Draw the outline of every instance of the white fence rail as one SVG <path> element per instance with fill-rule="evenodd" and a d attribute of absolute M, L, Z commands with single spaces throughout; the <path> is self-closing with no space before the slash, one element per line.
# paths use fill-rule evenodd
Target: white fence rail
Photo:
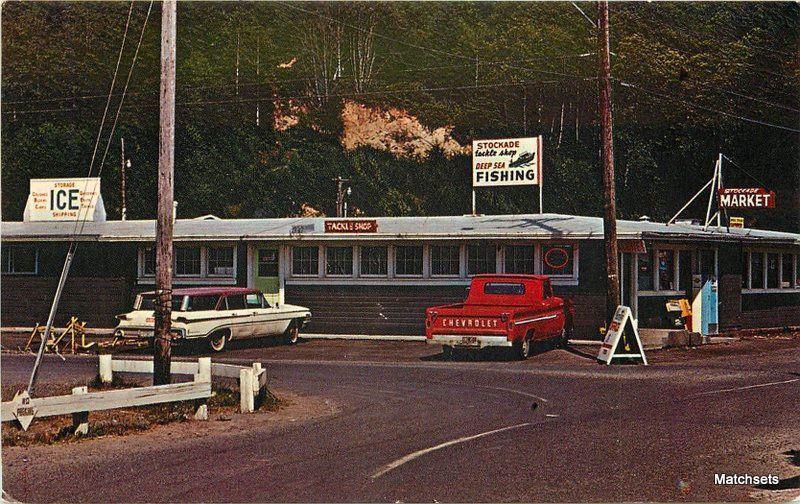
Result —
<path fill-rule="evenodd" d="M 245 413 L 254 412 L 257 404 L 266 396 L 267 375 L 261 364 L 256 362 L 249 366 L 215 363 L 210 364 L 210 375 L 239 380 L 240 400 L 240 412 Z M 127 360 L 113 359 L 111 354 L 101 354 L 99 358 L 99 375 L 102 383 L 110 383 L 113 379 L 113 372 L 142 373 L 151 374 L 153 370 L 153 360 Z M 170 369 L 172 374 L 199 374 L 198 363 L 192 362 L 172 361 Z"/>
<path fill-rule="evenodd" d="M 84 434 L 88 433 L 88 412 L 171 402 L 194 400 L 196 408 L 195 419 L 206 420 L 208 416 L 207 401 L 212 395 L 211 376 L 239 379 L 240 399 L 240 412 L 251 414 L 266 395 L 267 374 L 260 363 L 254 363 L 251 367 L 226 364 L 212 364 L 210 358 L 201 358 L 196 362 L 172 361 L 170 369 L 173 374 L 194 375 L 192 382 L 114 390 L 88 392 L 86 387 L 74 387 L 71 395 L 31 398 L 24 392 L 18 393 L 12 401 L 2 402 L 0 409 L 1 422 L 18 421 L 25 431 L 34 418 L 72 414 L 76 433 Z M 153 373 L 153 360 L 114 360 L 110 354 L 101 354 L 98 363 L 98 374 L 102 383 L 112 383 L 114 372 L 139 373 Z"/>

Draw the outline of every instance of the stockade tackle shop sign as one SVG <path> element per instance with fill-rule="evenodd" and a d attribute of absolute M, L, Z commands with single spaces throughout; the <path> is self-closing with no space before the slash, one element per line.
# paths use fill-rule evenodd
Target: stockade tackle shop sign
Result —
<path fill-rule="evenodd" d="M 536 185 L 541 183 L 541 154 L 542 148 L 541 137 L 530 138 L 473 140 L 472 172 L 473 176 L 473 187 L 511 186 L 516 185 Z"/>

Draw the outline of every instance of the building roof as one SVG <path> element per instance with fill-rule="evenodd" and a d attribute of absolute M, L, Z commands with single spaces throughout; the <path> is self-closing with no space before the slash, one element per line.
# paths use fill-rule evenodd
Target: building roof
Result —
<path fill-rule="evenodd" d="M 321 241 L 346 238 L 351 240 L 438 239 L 470 238 L 479 239 L 603 239 L 603 222 L 601 217 L 554 214 L 522 214 L 514 215 L 351 218 L 341 219 L 304 217 L 300 218 L 250 219 L 177 219 L 174 226 L 174 240 L 179 241 L 299 241 L 308 240 Z M 620 239 L 664 239 L 676 241 L 735 241 L 800 245 L 800 234 L 753 229 L 731 229 L 710 227 L 705 231 L 702 226 L 682 223 L 668 225 L 656 222 L 619 220 L 617 232 Z M 108 242 L 121 241 L 150 242 L 155 240 L 155 220 L 130 220 L 122 221 L 86 222 L 79 240 Z M 3 241 L 64 241 L 71 237 L 75 229 L 75 222 L 1 222 L 0 235 Z M 377 232 L 349 233 L 325 231 L 325 221 L 355 221 L 374 220 L 377 224 Z"/>

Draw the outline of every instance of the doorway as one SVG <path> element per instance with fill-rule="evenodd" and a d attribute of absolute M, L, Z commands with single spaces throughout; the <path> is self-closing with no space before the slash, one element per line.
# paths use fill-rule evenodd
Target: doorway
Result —
<path fill-rule="evenodd" d="M 279 255 L 279 251 L 277 247 L 258 247 L 256 250 L 256 266 L 254 280 L 254 287 L 262 291 L 272 306 L 276 306 L 280 301 Z"/>

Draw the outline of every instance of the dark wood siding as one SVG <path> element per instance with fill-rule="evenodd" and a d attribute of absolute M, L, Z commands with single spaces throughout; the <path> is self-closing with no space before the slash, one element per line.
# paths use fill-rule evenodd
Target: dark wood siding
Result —
<path fill-rule="evenodd" d="M 79 277 L 70 277 L 66 282 L 55 321 L 56 326 L 64 326 L 69 320 L 70 316 L 76 316 L 82 321 L 87 321 L 90 327 L 114 327 L 116 321 L 113 315 L 129 311 L 132 301 L 132 284 L 123 278 Z M 2 305 L 2 326 L 29 326 L 46 323 L 58 279 L 54 277 L 34 277 L 3 275 L 2 280 L 2 289 L 0 293 L 0 301 Z"/>
<path fill-rule="evenodd" d="M 334 285 L 287 285 L 285 292 L 285 302 L 309 307 L 312 313 L 312 321 L 306 331 L 312 333 L 349 334 L 379 334 L 424 335 L 424 313 L 426 308 L 437 305 L 462 302 L 466 296 L 466 286 L 404 286 L 400 285 L 382 286 Z M 576 334 L 585 335 L 596 333 L 603 320 L 604 296 L 569 293 L 568 297 L 572 298 L 576 309 Z M 556 295 L 564 295 L 556 288 Z"/>
<path fill-rule="evenodd" d="M 406 286 L 310 285 L 287 285 L 285 291 L 285 299 L 287 303 L 296 304 L 310 308 L 313 320 L 305 332 L 340 334 L 381 334 L 420 335 L 424 334 L 424 312 L 427 307 L 435 305 L 462 302 L 466 296 L 466 286 Z"/>

